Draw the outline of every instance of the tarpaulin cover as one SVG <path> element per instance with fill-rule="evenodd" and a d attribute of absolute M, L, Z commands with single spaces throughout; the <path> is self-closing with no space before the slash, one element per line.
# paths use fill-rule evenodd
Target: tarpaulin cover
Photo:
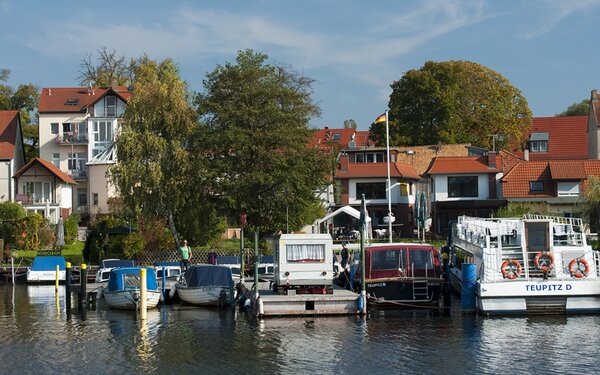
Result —
<path fill-rule="evenodd" d="M 225 266 L 211 265 L 196 265 L 191 267 L 186 271 L 184 276 L 188 287 L 219 286 L 233 288 L 233 283 L 232 272 L 230 268 Z"/>
<path fill-rule="evenodd" d="M 135 261 L 133 260 L 128 260 L 110 259 L 106 259 L 101 261 L 101 262 L 100 268 L 104 268 L 125 267 L 135 267 L 136 265 Z"/>
<path fill-rule="evenodd" d="M 32 271 L 53 271 L 56 269 L 56 265 L 59 265 L 59 270 L 66 270 L 66 263 L 65 259 L 61 256 L 39 256 L 35 257 L 31 268 Z"/>
<path fill-rule="evenodd" d="M 140 271 L 143 267 L 130 267 L 126 268 L 116 268 L 111 271 L 108 286 L 108 291 L 114 291 L 137 288 L 140 288 Z M 158 290 L 158 284 L 154 270 L 150 268 L 146 268 L 146 282 L 148 290 Z"/>

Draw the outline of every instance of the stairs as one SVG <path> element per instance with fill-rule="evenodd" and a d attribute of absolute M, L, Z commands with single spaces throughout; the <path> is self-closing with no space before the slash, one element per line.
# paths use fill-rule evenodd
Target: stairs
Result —
<path fill-rule="evenodd" d="M 429 298 L 428 280 L 421 281 L 414 279 L 413 280 L 412 288 L 413 292 L 413 300 L 428 300 Z"/>

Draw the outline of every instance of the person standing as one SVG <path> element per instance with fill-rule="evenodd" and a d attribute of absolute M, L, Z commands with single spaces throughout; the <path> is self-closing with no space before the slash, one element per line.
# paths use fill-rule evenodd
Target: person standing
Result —
<path fill-rule="evenodd" d="M 190 261 L 192 257 L 192 252 L 191 248 L 187 245 L 187 240 L 183 239 L 183 244 L 184 245 L 179 248 L 180 254 L 180 263 L 181 271 L 184 272 L 187 270 L 190 265 Z"/>
<path fill-rule="evenodd" d="M 343 242 L 342 244 L 341 257 L 341 265 L 343 270 L 346 270 L 346 268 L 348 264 L 349 257 L 349 253 L 347 247 L 346 242 Z"/>

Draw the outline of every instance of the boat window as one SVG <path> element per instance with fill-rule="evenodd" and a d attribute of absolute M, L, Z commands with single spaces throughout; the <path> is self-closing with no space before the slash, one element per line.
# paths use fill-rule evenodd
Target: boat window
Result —
<path fill-rule="evenodd" d="M 157 277 L 158 279 L 162 278 L 163 273 L 163 269 L 158 269 L 156 272 Z"/>
<path fill-rule="evenodd" d="M 325 245 L 321 244 L 286 244 L 287 262 L 324 262 L 325 254 Z"/>
<path fill-rule="evenodd" d="M 391 249 L 389 250 L 372 252 L 371 270 L 396 270 L 404 268 L 405 250 L 401 249 Z"/>
<path fill-rule="evenodd" d="M 124 282 L 125 288 L 140 287 L 140 283 L 141 283 L 139 274 L 124 274 Z"/>
<path fill-rule="evenodd" d="M 429 268 L 429 269 L 433 268 L 433 263 L 430 251 L 422 250 L 411 249 L 409 254 L 410 256 L 410 266 L 416 269 L 422 269 Z"/>

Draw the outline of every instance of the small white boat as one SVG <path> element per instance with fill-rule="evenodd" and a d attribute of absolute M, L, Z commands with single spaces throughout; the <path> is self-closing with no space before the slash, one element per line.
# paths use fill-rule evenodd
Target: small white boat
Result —
<path fill-rule="evenodd" d="M 136 309 L 139 303 L 140 295 L 140 287 L 141 283 L 140 274 L 141 267 L 129 267 L 127 268 L 116 268 L 111 271 L 107 287 L 103 291 L 104 297 L 109 307 L 117 309 L 125 309 L 132 310 Z M 155 308 L 160 300 L 161 294 L 154 271 L 149 267 L 146 274 L 147 298 L 147 309 Z"/>
<path fill-rule="evenodd" d="M 205 306 L 233 305 L 235 296 L 232 272 L 230 267 L 221 265 L 193 265 L 180 277 L 176 286 L 177 294 L 182 301 L 191 304 Z"/>
<path fill-rule="evenodd" d="M 56 279 L 56 266 L 59 265 L 59 272 L 58 274 L 59 282 L 64 283 L 66 278 L 66 260 L 61 256 L 39 256 L 34 258 L 33 265 L 27 270 L 27 284 L 48 284 L 55 283 Z"/>

